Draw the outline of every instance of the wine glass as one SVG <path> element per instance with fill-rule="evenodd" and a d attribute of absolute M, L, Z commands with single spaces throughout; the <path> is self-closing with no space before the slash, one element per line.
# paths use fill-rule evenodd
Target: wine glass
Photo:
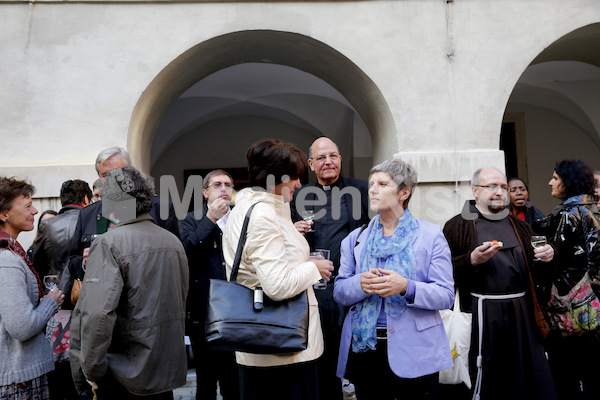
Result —
<path fill-rule="evenodd" d="M 325 259 L 325 255 L 322 251 L 318 250 L 317 251 L 311 252 L 310 251 L 309 258 L 311 260 L 318 260 Z M 324 279 L 320 279 L 318 283 L 314 284 L 313 287 L 314 289 L 323 290 L 327 288 L 327 283 Z M 328 253 L 327 255 L 327 260 L 328 258 Z"/>
<path fill-rule="evenodd" d="M 545 236 L 536 235 L 531 237 L 531 243 L 534 248 L 535 249 L 539 249 L 544 247 L 547 243 L 546 238 Z M 534 261 L 543 261 L 540 259 L 535 257 Z"/>
<path fill-rule="evenodd" d="M 314 217 L 314 211 L 312 210 L 304 210 L 306 211 L 302 211 L 301 216 L 302 217 L 304 221 L 309 222 L 313 221 Z M 316 232 L 314 231 L 311 226 L 307 232 Z"/>
<path fill-rule="evenodd" d="M 58 275 L 45 275 L 43 279 L 45 287 L 50 291 L 57 287 L 58 285 L 59 280 L 58 279 Z"/>

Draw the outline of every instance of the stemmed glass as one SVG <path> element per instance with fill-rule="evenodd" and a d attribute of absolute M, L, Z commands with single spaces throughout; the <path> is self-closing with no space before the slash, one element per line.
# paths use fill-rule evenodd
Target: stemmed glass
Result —
<path fill-rule="evenodd" d="M 58 275 L 45 275 L 43 279 L 44 284 L 46 288 L 50 291 L 57 287 L 58 290 L 58 286 L 59 280 Z M 61 308 L 61 306 L 59 306 L 59 311 Z"/>
<path fill-rule="evenodd" d="M 302 217 L 304 221 L 309 222 L 313 221 L 314 217 L 314 211 L 312 210 L 304 210 L 306 211 L 302 211 L 301 216 Z M 314 231 L 311 226 L 307 232 L 316 232 Z"/>
<path fill-rule="evenodd" d="M 531 243 L 534 248 L 534 249 L 538 249 L 542 248 L 546 245 L 547 241 L 545 236 L 536 235 L 531 237 Z M 543 261 L 540 259 L 535 257 L 534 261 Z"/>
<path fill-rule="evenodd" d="M 59 282 L 58 275 L 45 275 L 43 279 L 45 287 L 50 291 L 57 287 Z"/>

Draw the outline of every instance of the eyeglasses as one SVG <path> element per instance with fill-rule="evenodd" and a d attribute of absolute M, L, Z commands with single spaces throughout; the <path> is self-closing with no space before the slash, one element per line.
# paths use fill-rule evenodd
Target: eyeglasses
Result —
<path fill-rule="evenodd" d="M 336 153 L 332 153 L 328 155 L 320 155 L 316 157 L 313 157 L 312 159 L 320 163 L 325 161 L 328 156 L 331 161 L 336 161 L 340 156 L 340 154 Z"/>
<path fill-rule="evenodd" d="M 495 192 L 496 191 L 500 188 L 502 192 L 508 192 L 509 190 L 508 186 L 502 185 L 498 185 L 492 184 L 494 185 L 474 185 L 474 186 L 483 188 L 491 192 Z"/>
<path fill-rule="evenodd" d="M 224 183 L 219 182 L 206 186 L 209 188 L 213 188 L 211 189 L 217 190 L 224 186 L 227 189 L 231 189 L 233 188 L 233 184 L 229 183 Z"/>

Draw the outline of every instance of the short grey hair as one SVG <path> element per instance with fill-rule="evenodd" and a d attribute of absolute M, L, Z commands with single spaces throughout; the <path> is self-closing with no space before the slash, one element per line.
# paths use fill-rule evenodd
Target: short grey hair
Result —
<path fill-rule="evenodd" d="M 479 179 L 481 171 L 485 168 L 479 168 L 479 169 L 475 171 L 471 179 L 471 186 L 475 186 L 479 184 Z"/>
<path fill-rule="evenodd" d="M 390 159 L 392 160 L 387 160 L 371 168 L 369 180 L 374 173 L 381 172 L 388 174 L 398 186 L 398 191 L 408 187 L 411 191 L 408 197 L 403 204 L 404 209 L 408 208 L 408 204 L 412 196 L 414 188 L 415 188 L 418 182 L 418 174 L 415 168 L 410 164 L 398 159 Z"/>
<path fill-rule="evenodd" d="M 98 165 L 104 162 L 110 158 L 117 155 L 123 158 L 127 163 L 130 167 L 132 164 L 130 157 L 127 151 L 121 147 L 117 146 L 114 146 L 109 148 L 102 150 L 98 155 L 96 159 L 95 166 L 96 172 L 99 173 L 99 169 Z"/>
<path fill-rule="evenodd" d="M 480 181 L 480 172 L 486 169 L 495 169 L 506 177 L 506 176 L 499 168 L 492 166 L 488 166 L 490 167 L 483 167 L 476 170 L 473 175 L 471 179 L 471 186 L 475 186 L 479 185 Z M 520 178 L 518 179 L 522 181 Z"/>

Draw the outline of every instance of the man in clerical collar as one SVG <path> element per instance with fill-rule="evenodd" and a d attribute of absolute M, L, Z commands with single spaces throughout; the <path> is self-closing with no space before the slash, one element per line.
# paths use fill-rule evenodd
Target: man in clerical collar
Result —
<path fill-rule="evenodd" d="M 476 397 L 486 398 L 508 393 L 528 393 L 530 397 L 542 399 L 557 399 L 552 377 L 542 343 L 550 328 L 538 303 L 532 274 L 537 271 L 549 271 L 548 267 L 543 264 L 552 261 L 555 251 L 549 244 L 535 250 L 531 245 L 533 231 L 528 224 L 509 213 L 505 207 L 508 202 L 508 185 L 505 175 L 497 168 L 485 168 L 476 171 L 471 182 L 474 201 L 467 202 L 462 212 L 448 221 L 444 227 L 444 232 L 451 250 L 456 289 L 460 292 L 461 310 L 474 313 L 469 358 L 469 370 Z M 501 378 L 495 371 L 503 371 Z"/>
<path fill-rule="evenodd" d="M 336 144 L 328 137 L 320 137 L 314 141 L 309 149 L 309 167 L 316 174 L 317 182 L 305 185 L 296 192 L 291 203 L 292 218 L 298 231 L 304 235 L 309 243 L 312 251 L 319 249 L 329 250 L 334 267 L 333 277 L 337 276 L 340 260 L 340 243 L 350 232 L 368 222 L 368 183 L 363 180 L 340 176 L 342 156 Z M 342 400 L 341 380 L 335 376 L 337 361 L 337 352 L 341 335 L 341 328 L 344 317 L 344 309 L 333 300 L 333 289 L 334 279 L 331 279 L 326 288 L 315 291 L 318 300 L 325 343 L 325 352 L 319 360 L 319 377 L 321 389 L 321 399 Z M 300 215 L 306 210 L 312 210 L 314 218 L 313 222 L 305 222 Z"/>

